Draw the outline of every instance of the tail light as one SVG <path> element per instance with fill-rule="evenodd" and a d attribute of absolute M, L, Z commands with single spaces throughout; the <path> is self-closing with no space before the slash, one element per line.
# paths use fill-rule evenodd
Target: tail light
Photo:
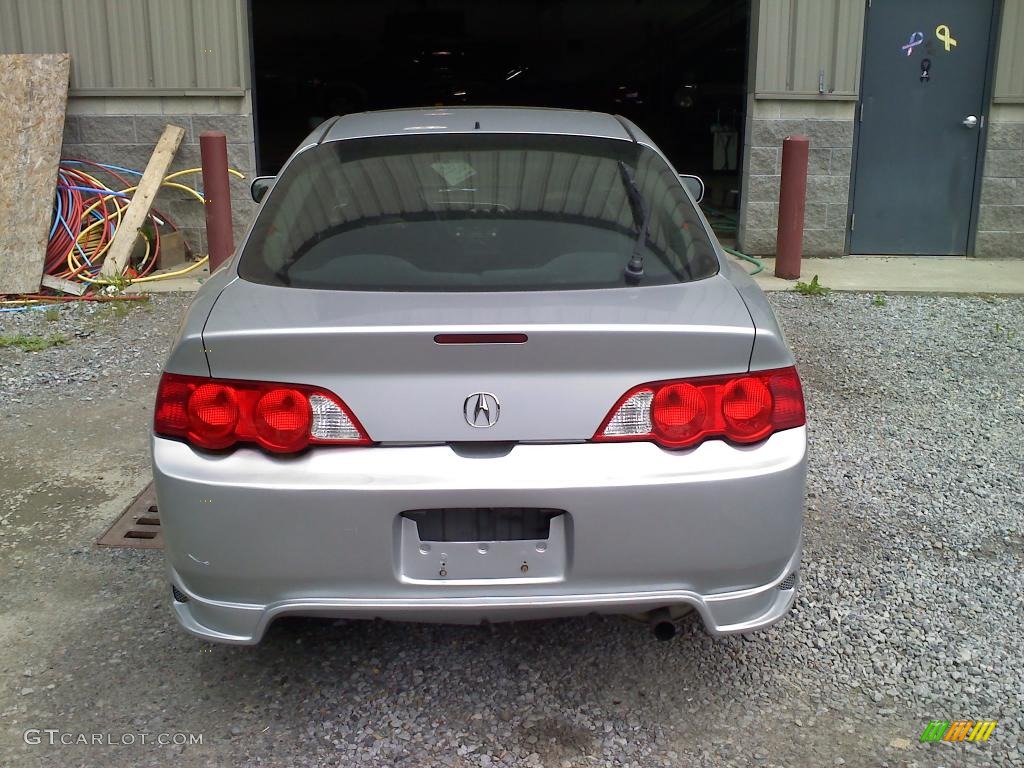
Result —
<path fill-rule="evenodd" d="M 159 384 L 154 417 L 154 432 L 161 436 L 182 438 L 199 448 L 222 449 L 238 443 L 255 443 L 270 451 L 284 453 L 300 451 L 311 444 L 366 445 L 372 441 L 347 406 L 332 392 L 311 386 L 235 380 L 224 380 L 164 373 Z"/>
<path fill-rule="evenodd" d="M 795 366 L 782 369 L 645 384 L 634 388 L 621 397 L 593 437 L 594 441 L 652 441 L 666 448 L 684 448 L 693 446 L 708 438 L 721 438 L 738 443 L 750 443 L 762 440 L 775 432 L 804 425 L 806 420 L 801 384 Z"/>

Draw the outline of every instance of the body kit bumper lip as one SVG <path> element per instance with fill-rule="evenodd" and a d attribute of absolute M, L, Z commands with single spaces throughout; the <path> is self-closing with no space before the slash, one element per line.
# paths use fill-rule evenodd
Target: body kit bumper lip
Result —
<path fill-rule="evenodd" d="M 782 618 L 796 599 L 798 582 L 790 589 L 779 589 L 779 585 L 787 576 L 798 573 L 801 552 L 799 547 L 778 578 L 758 588 L 708 595 L 686 590 L 635 591 L 595 594 L 472 597 L 290 599 L 267 605 L 258 605 L 207 600 L 185 588 L 175 572 L 171 570 L 172 583 L 189 599 L 185 603 L 174 601 L 174 610 L 183 628 L 200 638 L 226 643 L 246 645 L 259 643 L 273 619 L 288 615 L 359 619 L 377 619 L 471 624 L 587 615 L 591 613 L 620 614 L 640 613 L 667 606 L 690 605 L 700 614 L 707 629 L 714 636 L 750 632 L 768 627 Z"/>

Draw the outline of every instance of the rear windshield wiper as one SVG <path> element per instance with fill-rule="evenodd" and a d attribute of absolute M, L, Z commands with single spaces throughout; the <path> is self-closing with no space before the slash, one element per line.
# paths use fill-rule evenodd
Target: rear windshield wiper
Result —
<path fill-rule="evenodd" d="M 650 211 L 646 204 L 631 172 L 624 162 L 619 161 L 618 165 L 621 178 L 626 191 L 634 221 L 639 230 L 631 257 L 624 270 L 626 281 L 632 284 L 638 284 L 644 275 L 644 261 L 643 252 L 645 247 L 650 217 Z"/>

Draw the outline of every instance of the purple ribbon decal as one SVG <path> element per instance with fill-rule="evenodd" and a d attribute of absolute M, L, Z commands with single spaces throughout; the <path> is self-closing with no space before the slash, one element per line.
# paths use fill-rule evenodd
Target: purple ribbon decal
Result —
<path fill-rule="evenodd" d="M 907 57 L 912 56 L 913 48 L 923 43 L 924 41 L 924 36 L 922 32 L 913 32 L 907 44 L 903 45 L 901 49 L 906 51 Z"/>

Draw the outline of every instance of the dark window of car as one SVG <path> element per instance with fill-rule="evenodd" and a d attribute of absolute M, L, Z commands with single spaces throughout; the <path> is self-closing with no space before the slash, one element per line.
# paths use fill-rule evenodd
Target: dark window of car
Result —
<path fill-rule="evenodd" d="M 623 273 L 638 240 L 641 218 L 630 204 L 626 178 L 634 179 L 649 211 L 648 235 L 642 250 L 645 273 L 640 285 L 662 285 L 702 279 L 718 272 L 716 252 L 691 202 L 668 164 L 656 152 L 629 141 L 557 135 L 446 134 L 374 138 L 331 142 L 304 150 L 289 163 L 265 202 L 241 257 L 239 275 L 249 281 L 305 288 L 394 291 L 511 291 L 610 288 L 628 285 Z"/>

